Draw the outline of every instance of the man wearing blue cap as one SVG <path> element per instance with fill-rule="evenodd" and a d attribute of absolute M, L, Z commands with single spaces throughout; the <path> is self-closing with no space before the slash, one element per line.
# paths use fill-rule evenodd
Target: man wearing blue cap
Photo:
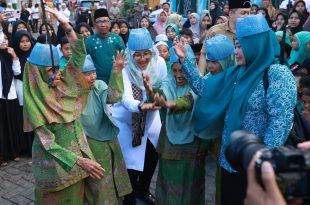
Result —
<path fill-rule="evenodd" d="M 94 16 L 95 26 L 97 33 L 89 37 L 86 41 L 86 45 L 87 53 L 93 58 L 94 64 L 97 69 L 96 71 L 98 76 L 98 79 L 108 83 L 110 78 L 110 74 L 112 69 L 113 63 L 113 56 L 117 56 L 117 51 L 121 51 L 125 49 L 125 47 L 122 39 L 119 35 L 112 33 L 109 31 L 111 27 L 111 23 L 107 9 L 96 9 Z"/>
<path fill-rule="evenodd" d="M 240 170 L 229 161 L 227 159 L 225 153 L 230 143 L 230 136 L 232 132 L 239 130 L 245 130 L 261 138 L 262 142 L 267 146 L 272 147 L 277 147 L 283 145 L 288 137 L 293 119 L 297 95 L 297 86 L 294 78 L 287 66 L 277 64 L 276 56 L 280 54 L 280 48 L 274 33 L 269 27 L 267 22 L 263 15 L 253 15 L 237 20 L 236 25 L 235 49 L 234 53 L 238 65 L 225 70 L 220 74 L 205 79 L 201 77 L 190 60 L 186 55 L 186 50 L 183 42 L 174 46 L 177 55 L 179 56 L 182 63 L 182 69 L 195 94 L 200 96 L 196 104 L 194 114 L 194 119 L 200 123 L 195 124 L 195 132 L 204 131 L 208 137 L 222 135 L 221 150 L 219 160 L 221 168 L 221 205 L 243 204 L 246 192 L 246 174 Z"/>
<path fill-rule="evenodd" d="M 132 192 L 132 191 L 126 167 L 118 141 L 116 137 L 119 131 L 107 109 L 107 103 L 115 103 L 121 100 L 121 97 L 124 90 L 122 78 L 122 70 L 125 64 L 124 56 L 121 52 L 116 59 L 112 69 L 110 82 L 109 83 L 109 88 L 106 83 L 100 80 L 96 80 L 96 69 L 90 56 L 87 55 L 82 71 L 83 74 L 89 86 L 90 91 L 84 96 L 85 100 L 87 97 L 87 103 L 82 114 L 80 119 L 84 129 L 87 139 L 87 141 L 96 161 L 105 169 L 103 177 L 100 180 L 88 178 L 86 182 L 86 197 L 88 204 L 118 204 L 123 196 Z"/>
<path fill-rule="evenodd" d="M 250 1 L 246 0 L 230 0 L 229 3 L 229 9 L 230 7 L 229 16 L 229 21 L 222 24 L 219 24 L 214 26 L 210 28 L 206 34 L 206 38 L 208 39 L 213 37 L 217 34 L 222 34 L 228 37 L 232 43 L 234 42 L 234 38 L 236 34 L 236 19 L 238 18 L 242 18 L 250 14 L 250 8 L 251 6 Z M 205 74 L 206 68 L 207 68 L 206 55 L 206 51 L 208 48 L 204 45 L 202 48 L 199 63 L 199 70 L 202 75 Z"/>

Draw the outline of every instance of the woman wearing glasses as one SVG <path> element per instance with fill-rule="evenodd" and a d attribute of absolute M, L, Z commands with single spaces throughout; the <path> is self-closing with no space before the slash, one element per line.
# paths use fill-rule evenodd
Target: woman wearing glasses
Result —
<path fill-rule="evenodd" d="M 148 75 L 152 84 L 155 88 L 160 86 L 160 81 L 166 77 L 167 73 L 166 65 L 164 59 L 160 57 L 158 51 L 154 45 L 150 34 L 146 28 L 132 29 L 128 41 L 128 47 L 126 51 L 126 56 L 128 63 L 123 71 L 124 93 L 122 97 L 122 101 L 114 105 L 113 110 L 113 116 L 116 121 L 120 131 L 118 137 L 126 164 L 133 190 L 133 192 L 125 197 L 125 204 L 134 205 L 136 197 L 142 200 L 148 204 L 154 204 L 154 198 L 149 192 L 149 187 L 158 159 L 156 148 L 161 126 L 160 116 L 154 103 L 148 103 L 148 96 L 144 87 L 142 74 Z"/>

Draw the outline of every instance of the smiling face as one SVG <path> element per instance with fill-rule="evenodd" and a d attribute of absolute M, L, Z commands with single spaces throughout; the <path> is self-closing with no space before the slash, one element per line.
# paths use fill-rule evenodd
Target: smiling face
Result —
<path fill-rule="evenodd" d="M 31 48 L 31 42 L 29 38 L 27 37 L 29 36 L 23 36 L 20 40 L 19 46 L 21 51 L 24 51 L 25 52 L 30 50 Z"/>
<path fill-rule="evenodd" d="M 89 72 L 83 73 L 83 75 L 88 84 L 90 89 L 93 89 L 95 86 L 95 82 L 97 77 L 96 75 L 96 71 L 93 71 Z"/>
<path fill-rule="evenodd" d="M 91 33 L 88 29 L 87 27 L 83 26 L 81 26 L 79 30 L 79 32 L 82 36 L 82 37 L 86 39 L 87 38 L 91 35 Z"/>
<path fill-rule="evenodd" d="M 166 29 L 166 34 L 169 40 L 173 40 L 176 36 L 176 33 L 173 27 L 172 28 L 171 26 Z"/>
<path fill-rule="evenodd" d="M 240 44 L 238 40 L 235 40 L 235 48 L 234 53 L 236 58 L 237 64 L 237 65 L 244 66 L 246 65 L 246 62 L 244 54 Z"/>
<path fill-rule="evenodd" d="M 149 22 L 146 18 L 142 18 L 141 21 L 140 25 L 141 23 L 141 28 L 148 28 L 149 26 Z"/>
<path fill-rule="evenodd" d="M 185 76 L 182 71 L 181 66 L 179 63 L 173 63 L 171 67 L 172 74 L 174 77 L 176 81 L 176 84 L 179 86 L 183 86 L 187 84 L 187 80 L 186 80 Z"/>
<path fill-rule="evenodd" d="M 134 55 L 133 53 L 133 58 L 135 62 L 135 63 L 139 68 L 143 70 L 146 69 L 151 59 L 152 55 L 151 51 L 149 50 L 144 50 L 140 51 L 135 51 Z"/>
<path fill-rule="evenodd" d="M 169 50 L 167 46 L 165 45 L 159 45 L 158 47 L 157 45 L 158 52 L 159 50 L 159 54 L 163 59 L 164 57 L 165 61 L 168 61 L 169 55 Z"/>

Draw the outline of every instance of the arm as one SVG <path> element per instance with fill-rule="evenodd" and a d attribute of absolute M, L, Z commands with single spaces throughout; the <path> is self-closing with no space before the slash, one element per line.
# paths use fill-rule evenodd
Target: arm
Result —
<path fill-rule="evenodd" d="M 206 72 L 207 68 L 206 53 L 206 48 L 204 43 L 203 42 L 203 47 L 202 47 L 200 55 L 199 62 L 198 66 L 200 74 L 203 76 Z"/>
<path fill-rule="evenodd" d="M 269 79 L 270 85 L 267 91 L 268 121 L 268 125 L 264 139 L 265 144 L 271 147 L 275 147 L 280 146 L 284 144 L 288 136 L 291 126 L 294 114 L 294 108 L 296 104 L 297 94 L 297 89 L 296 82 L 293 76 L 288 68 L 285 66 L 276 65 L 279 67 L 270 68 L 269 73 Z"/>
<path fill-rule="evenodd" d="M 20 61 L 18 59 L 14 59 L 16 60 L 13 60 L 12 68 L 14 76 L 17 76 L 21 74 L 21 70 Z"/>
<path fill-rule="evenodd" d="M 122 96 L 124 92 L 124 86 L 123 81 L 122 72 L 117 72 L 113 70 L 112 70 L 109 82 L 108 89 L 107 104 L 113 104 L 119 102 L 122 98 Z"/>

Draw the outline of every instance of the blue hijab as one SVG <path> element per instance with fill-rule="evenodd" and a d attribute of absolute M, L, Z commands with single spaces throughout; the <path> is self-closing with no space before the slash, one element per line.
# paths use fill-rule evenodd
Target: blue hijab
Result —
<path fill-rule="evenodd" d="M 205 80 L 205 89 L 204 93 L 198 101 L 194 111 L 195 125 L 195 131 L 198 132 L 205 131 L 210 139 L 221 135 L 226 119 L 226 128 L 228 136 L 229 134 L 236 130 L 242 129 L 242 124 L 248 105 L 248 100 L 262 78 L 265 70 L 269 68 L 270 65 L 274 63 L 280 52 L 279 44 L 273 31 L 268 31 L 250 36 L 245 36 L 238 39 L 243 51 L 246 61 L 246 66 L 237 66 L 229 68 L 221 73 L 210 77 Z"/>

